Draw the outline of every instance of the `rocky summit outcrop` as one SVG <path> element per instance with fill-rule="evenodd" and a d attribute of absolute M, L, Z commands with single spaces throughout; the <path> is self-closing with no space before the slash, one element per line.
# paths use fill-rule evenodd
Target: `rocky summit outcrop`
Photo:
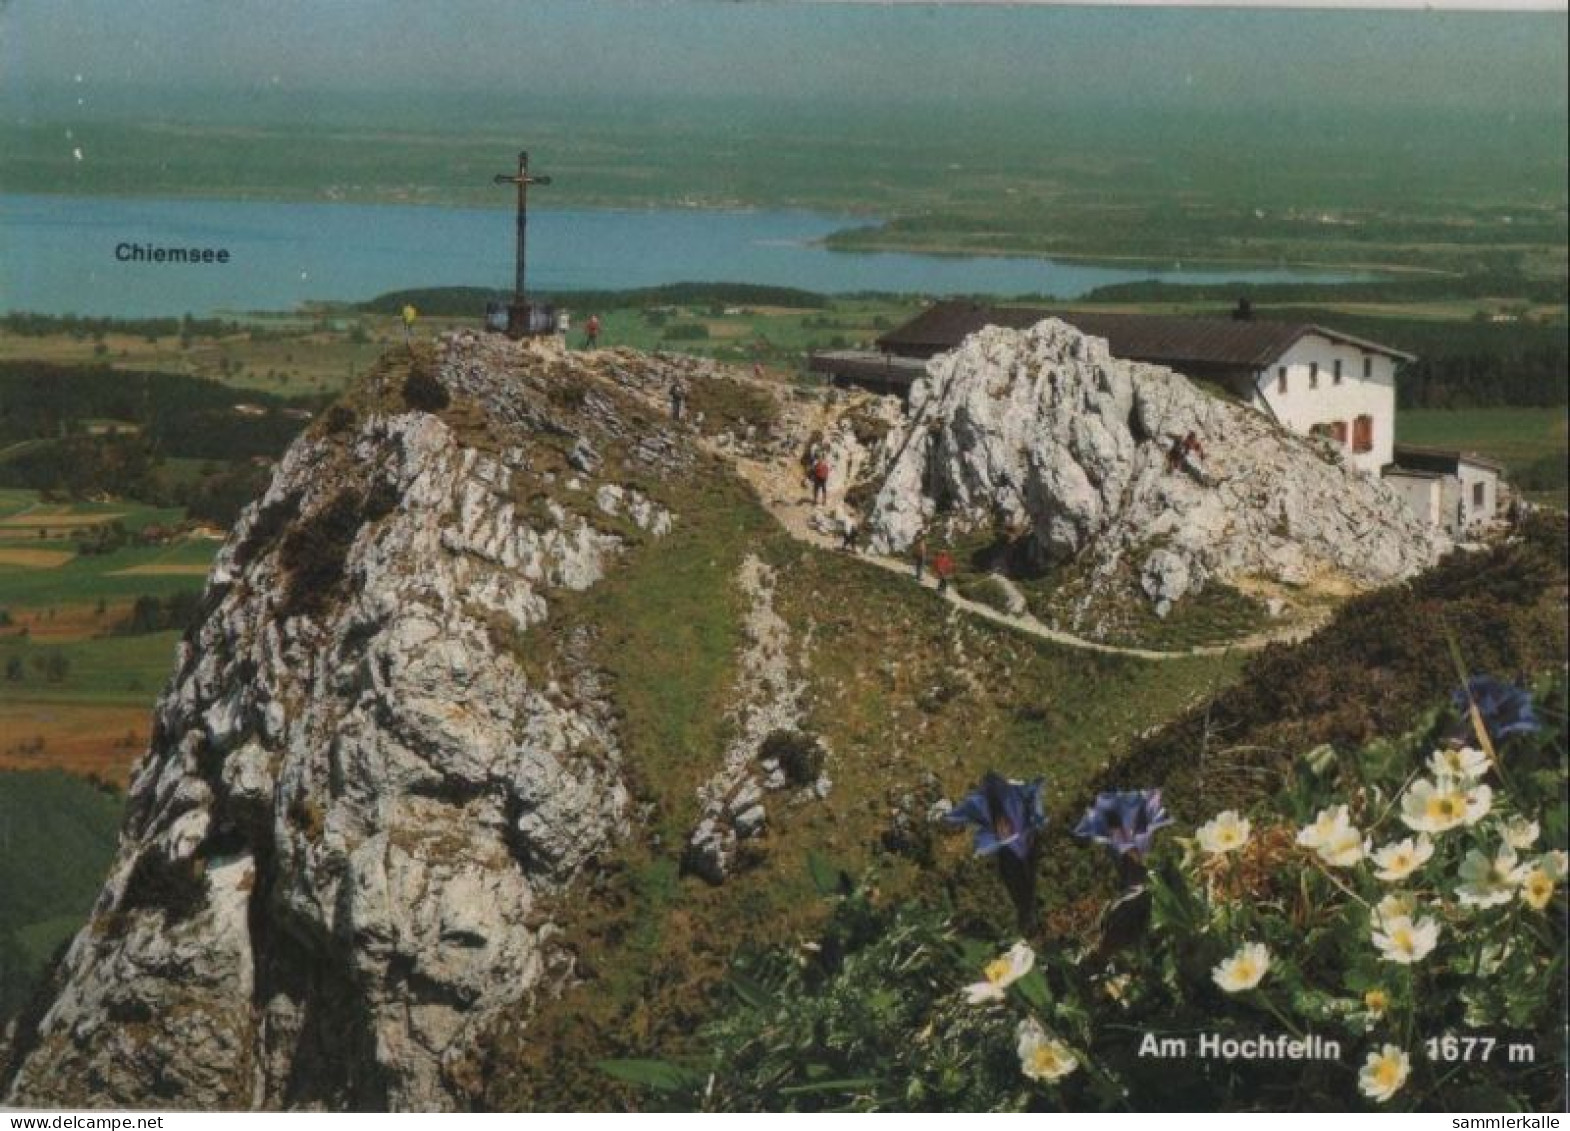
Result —
<path fill-rule="evenodd" d="M 1208 393 L 1169 369 L 1114 359 L 1103 342 L 1054 319 L 1024 330 L 987 327 L 932 363 L 912 388 L 907 421 L 883 440 L 879 484 L 867 528 L 874 550 L 903 552 L 923 529 L 944 534 L 990 526 L 1022 546 L 1031 565 L 1050 569 L 1071 566 L 1090 581 L 1085 592 L 1106 594 L 1134 588 L 1164 616 L 1175 602 L 1201 591 L 1209 581 L 1251 578 L 1300 587 L 1330 575 L 1352 584 L 1377 585 L 1412 574 L 1432 561 L 1441 547 L 1402 501 L 1379 481 L 1350 468 L 1324 441 L 1291 433 L 1259 410 Z M 1193 432 L 1204 448 L 1204 459 L 1170 471 L 1166 455 L 1173 439 Z M 1073 627 L 1094 633 L 1096 626 L 1088 604 Z"/>
<path fill-rule="evenodd" d="M 587 588 L 613 567 L 628 538 L 659 538 L 676 520 L 634 484 L 682 470 L 685 446 L 631 392 L 588 377 L 563 350 L 466 336 L 444 340 L 405 376 L 397 365 L 373 378 L 353 408 L 335 408 L 294 445 L 217 558 L 198 625 L 180 645 L 176 672 L 157 706 L 152 742 L 134 775 L 118 857 L 93 913 L 53 976 L 53 998 L 13 1030 L 0 1096 L 12 1103 L 73 1106 L 439 1108 L 461 1104 L 463 1067 L 475 1031 L 501 1008 L 559 987 L 572 976 L 572 956 L 554 949 L 547 905 L 623 833 L 629 807 L 615 714 L 579 640 L 524 642 L 562 592 Z"/>

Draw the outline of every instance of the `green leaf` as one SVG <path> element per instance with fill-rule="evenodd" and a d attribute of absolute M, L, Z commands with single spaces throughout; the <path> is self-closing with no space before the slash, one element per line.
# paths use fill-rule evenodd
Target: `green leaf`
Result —
<path fill-rule="evenodd" d="M 869 1090 L 878 1086 L 880 1082 L 877 1077 L 855 1077 L 817 1081 L 807 1084 L 789 1086 L 778 1089 L 781 1095 L 799 1095 L 830 1092 L 860 1092 Z"/>
<path fill-rule="evenodd" d="M 1204 926 L 1204 914 L 1178 865 L 1169 858 L 1162 862 L 1158 869 L 1149 875 L 1153 901 L 1152 925 L 1159 928 L 1175 928 L 1179 934 L 1201 933 Z"/>
<path fill-rule="evenodd" d="M 657 1091 L 671 1093 L 695 1090 L 704 1082 L 702 1074 L 667 1061 L 647 1059 L 611 1059 L 596 1062 L 596 1067 L 606 1074 L 621 1081 Z"/>
<path fill-rule="evenodd" d="M 759 982 L 739 972 L 732 972 L 727 980 L 732 991 L 749 1007 L 760 1012 L 772 1012 L 778 1005 L 769 990 Z"/>
<path fill-rule="evenodd" d="M 993 943 L 970 937 L 962 937 L 959 942 L 963 962 L 968 969 L 980 970 L 998 954 L 997 948 Z"/>
<path fill-rule="evenodd" d="M 1026 1002 L 1037 1010 L 1043 1012 L 1049 1007 L 1050 997 L 1048 987 L 1040 968 L 1033 968 L 1014 983 L 1013 987 Z"/>

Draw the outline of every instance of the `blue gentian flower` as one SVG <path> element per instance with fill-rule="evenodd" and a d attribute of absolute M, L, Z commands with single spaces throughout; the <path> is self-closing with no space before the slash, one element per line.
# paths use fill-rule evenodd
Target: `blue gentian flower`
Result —
<path fill-rule="evenodd" d="M 1470 703 L 1475 703 L 1491 740 L 1497 744 L 1513 734 L 1536 732 L 1542 726 L 1534 711 L 1531 693 L 1526 690 L 1486 675 L 1478 675 L 1469 679 L 1465 688 L 1457 689 L 1452 695 L 1453 704 L 1466 721 Z"/>
<path fill-rule="evenodd" d="M 967 824 L 975 826 L 974 849 L 977 855 L 993 855 L 1005 848 L 1022 862 L 1029 859 L 1036 834 L 1047 824 L 1042 797 L 1045 779 L 1037 779 L 1027 784 L 1007 780 L 995 773 L 987 772 L 978 789 L 969 794 L 943 818 L 953 825 Z"/>
<path fill-rule="evenodd" d="M 1136 858 L 1143 857 L 1149 850 L 1155 830 L 1172 823 L 1172 819 L 1163 808 L 1160 789 L 1101 792 L 1074 831 L 1074 835 L 1107 845 L 1118 857 L 1132 853 Z"/>

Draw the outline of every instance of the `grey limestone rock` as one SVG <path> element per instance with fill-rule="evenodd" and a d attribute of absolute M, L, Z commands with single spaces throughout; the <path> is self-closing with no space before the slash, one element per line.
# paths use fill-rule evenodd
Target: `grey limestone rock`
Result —
<path fill-rule="evenodd" d="M 549 615 L 555 592 L 595 585 L 621 551 L 621 542 L 573 509 L 612 499 L 654 534 L 670 529 L 671 515 L 637 492 L 596 480 L 595 421 L 557 421 L 527 387 L 542 370 L 572 364 L 502 340 L 467 337 L 444 342 L 438 373 L 451 392 L 475 399 L 487 416 L 488 443 L 476 447 L 440 417 L 422 412 L 367 413 L 352 438 L 307 434 L 284 457 L 264 498 L 250 508 L 221 552 L 207 589 L 205 620 L 181 647 L 178 668 L 157 706 L 153 738 L 133 777 L 117 861 L 89 921 L 57 970 L 55 996 L 31 1032 L 16 1035 L 4 1102 L 31 1105 L 209 1108 L 443 1109 L 465 1102 L 451 1072 L 489 1017 L 566 976 L 547 944 L 552 928 L 531 915 L 542 896 L 565 891 L 625 830 L 629 807 L 614 717 L 593 673 L 571 655 L 548 656 L 559 685 L 548 695 L 510 643 Z M 533 444 L 571 430 L 586 493 L 524 514 L 513 486 L 520 478 L 550 487 L 533 469 Z M 332 559 L 316 570 L 315 590 L 301 592 L 302 531 L 316 523 Z M 350 528 L 331 532 L 325 524 L 347 498 Z"/>
<path fill-rule="evenodd" d="M 1104 342 L 1052 318 L 1026 330 L 984 327 L 951 353 L 935 357 L 912 387 L 907 417 L 881 444 L 877 493 L 866 525 L 872 550 L 900 553 L 940 519 L 971 529 L 991 523 L 1017 536 L 1038 566 L 1074 562 L 1099 577 L 1128 570 L 1158 612 L 1202 590 L 1210 579 L 1260 578 L 1289 585 L 1305 585 L 1323 572 L 1365 585 L 1383 584 L 1410 575 L 1433 561 L 1441 547 L 1398 496 L 1382 483 L 1334 458 L 1316 440 L 1292 433 L 1252 407 L 1210 395 L 1176 372 L 1112 358 Z M 1195 432 L 1207 454 L 1201 465 L 1168 471 L 1169 438 Z"/>

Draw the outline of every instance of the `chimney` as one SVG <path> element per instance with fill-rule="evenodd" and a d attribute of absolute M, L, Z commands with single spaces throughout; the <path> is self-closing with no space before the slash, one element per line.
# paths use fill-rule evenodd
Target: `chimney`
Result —
<path fill-rule="evenodd" d="M 1252 321 L 1253 317 L 1253 313 L 1251 301 L 1246 297 L 1240 297 L 1232 314 L 1233 320 L 1238 321 Z"/>

